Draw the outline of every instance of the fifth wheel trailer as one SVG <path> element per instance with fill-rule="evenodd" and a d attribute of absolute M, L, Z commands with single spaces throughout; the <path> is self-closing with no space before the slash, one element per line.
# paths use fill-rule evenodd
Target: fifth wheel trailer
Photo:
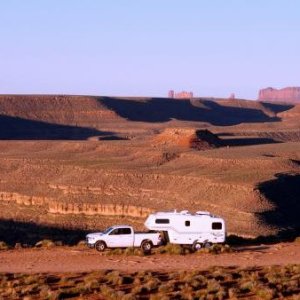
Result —
<path fill-rule="evenodd" d="M 184 245 L 190 245 L 196 251 L 203 247 L 209 247 L 214 243 L 224 243 L 226 238 L 226 232 L 225 221 L 221 217 L 215 216 L 205 211 L 198 211 L 193 214 L 186 210 L 178 212 L 176 210 L 171 212 L 157 212 L 149 215 L 145 222 L 145 226 L 150 230 L 161 231 L 165 233 L 170 243 Z"/>

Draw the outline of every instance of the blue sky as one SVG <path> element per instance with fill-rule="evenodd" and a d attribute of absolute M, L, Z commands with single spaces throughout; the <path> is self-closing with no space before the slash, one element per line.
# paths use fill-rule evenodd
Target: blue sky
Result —
<path fill-rule="evenodd" d="M 279 88 L 287 86 L 300 86 L 300 1 L 296 0 L 163 0 L 84 0 L 8 0 L 0 0 L 0 94 L 19 94 L 26 93 L 153 96 L 166 96 L 169 89 L 179 90 L 192 90 L 196 96 L 206 96 L 227 97 L 233 92 L 240 98 L 256 99 L 259 88 L 271 86 Z"/>

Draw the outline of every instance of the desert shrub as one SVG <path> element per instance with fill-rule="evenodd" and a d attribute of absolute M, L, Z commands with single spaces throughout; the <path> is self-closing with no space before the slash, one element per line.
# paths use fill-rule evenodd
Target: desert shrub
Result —
<path fill-rule="evenodd" d="M 80 296 L 81 292 L 80 288 L 76 286 L 71 288 L 61 290 L 60 292 L 59 299 L 63 299 L 72 298 Z"/>
<path fill-rule="evenodd" d="M 162 295 L 158 293 L 154 294 L 151 294 L 149 300 L 161 300 L 162 299 Z"/>
<path fill-rule="evenodd" d="M 87 245 L 85 240 L 80 240 L 77 244 L 77 246 L 82 247 L 84 246 L 85 248 Z"/>
<path fill-rule="evenodd" d="M 209 248 L 203 248 L 196 252 L 197 253 L 199 254 L 204 253 L 218 254 L 225 253 L 229 253 L 233 252 L 233 249 L 227 244 L 224 245 L 220 244 L 214 244 Z"/>
<path fill-rule="evenodd" d="M 199 273 L 200 272 L 196 271 L 189 272 L 184 271 L 179 273 L 178 280 L 181 282 L 187 283 L 196 288 L 203 287 L 205 287 L 207 283 L 207 278 Z"/>
<path fill-rule="evenodd" d="M 39 295 L 40 297 L 38 298 L 45 299 L 50 299 L 51 289 L 48 285 L 44 284 L 43 284 L 39 286 Z"/>
<path fill-rule="evenodd" d="M 298 237 L 296 237 L 295 240 L 296 243 L 300 243 L 300 236 Z"/>
<path fill-rule="evenodd" d="M 21 288 L 19 292 L 21 296 L 29 295 L 35 293 L 39 291 L 39 284 L 37 283 L 33 283 L 35 284 L 31 284 L 24 287 L 21 287 Z"/>
<path fill-rule="evenodd" d="M 143 251 L 139 248 L 129 247 L 130 248 L 126 248 L 124 251 L 124 255 L 128 255 L 128 256 L 132 255 L 139 256 L 143 256 L 145 255 Z"/>
<path fill-rule="evenodd" d="M 159 248 L 159 253 L 162 254 L 170 254 L 181 255 L 185 254 L 185 252 L 183 248 L 180 245 L 176 244 L 170 244 L 170 243 L 166 245 Z"/>
<path fill-rule="evenodd" d="M 228 244 L 224 244 L 226 245 L 222 245 L 221 249 L 221 253 L 230 253 L 234 251 L 232 247 Z"/>
<path fill-rule="evenodd" d="M 187 295 L 191 295 L 192 291 L 193 291 L 193 287 L 189 284 L 191 282 L 180 285 L 181 294 L 186 298 Z"/>
<path fill-rule="evenodd" d="M 99 272 L 99 271 L 97 272 L 93 272 L 86 275 L 83 279 L 82 285 L 85 290 L 94 290 L 99 288 L 101 284 L 106 283 L 107 281 L 104 272 Z M 77 280 L 78 282 L 78 279 Z"/>
<path fill-rule="evenodd" d="M 55 241 L 54 244 L 55 242 L 55 246 L 63 246 L 63 241 Z"/>
<path fill-rule="evenodd" d="M 129 293 L 124 295 L 121 297 L 121 300 L 136 300 L 137 298 L 133 293 Z"/>
<path fill-rule="evenodd" d="M 201 254 L 200 255 L 204 253 L 217 254 L 226 253 L 230 253 L 234 251 L 232 247 L 227 244 L 223 245 L 224 244 L 213 244 L 211 247 L 207 248 L 203 248 L 193 253 L 199 254 L 197 255 Z"/>
<path fill-rule="evenodd" d="M 108 256 L 113 255 L 121 255 L 132 256 L 130 255 L 139 256 L 143 256 L 145 255 L 141 249 L 139 248 L 130 247 L 128 248 L 123 249 L 121 248 L 109 249 L 109 251 L 105 251 L 103 254 Z"/>
<path fill-rule="evenodd" d="M 162 293 L 168 293 L 173 291 L 175 287 L 173 282 L 168 282 L 164 283 L 161 283 L 159 287 L 158 286 L 158 291 Z"/>
<path fill-rule="evenodd" d="M 109 283 L 116 285 L 122 284 L 122 277 L 119 271 L 112 271 L 106 275 L 106 279 L 107 279 Z"/>
<path fill-rule="evenodd" d="M 274 285 L 279 284 L 281 284 L 284 278 L 283 277 L 280 273 L 272 272 L 268 273 L 266 273 L 264 277 L 269 283 Z"/>
<path fill-rule="evenodd" d="M 0 241 L 0 250 L 5 250 L 9 249 L 9 247 L 4 241 Z"/>
<path fill-rule="evenodd" d="M 18 273 L 14 274 L 6 273 L 0 274 L 0 299 L 24 299 L 28 298 L 41 299 L 87 298 L 97 294 L 105 299 L 122 299 L 126 300 L 146 298 L 154 300 L 173 299 L 235 299 L 241 297 L 245 299 L 251 298 L 264 299 L 282 299 L 286 297 L 296 300 L 299 293 L 300 273 L 300 265 L 289 265 L 287 266 L 255 267 L 242 269 L 236 268 L 213 267 L 203 271 L 191 271 L 157 272 L 143 271 L 125 274 L 118 271 L 95 271 L 90 273 L 60 274 L 36 274 L 28 275 Z"/>
<path fill-rule="evenodd" d="M 160 280 L 154 277 L 153 277 L 150 279 L 146 282 L 145 281 L 144 287 L 146 287 L 148 291 L 150 291 L 157 290 L 161 282 L 160 281 Z"/>
<path fill-rule="evenodd" d="M 248 280 L 246 281 L 241 282 L 239 287 L 241 292 L 243 293 L 247 293 L 254 289 L 255 285 L 256 285 L 255 281 Z"/>
<path fill-rule="evenodd" d="M 114 297 L 115 295 L 115 290 L 111 287 L 107 285 L 103 284 L 105 285 L 101 285 L 100 287 L 100 291 L 102 295 L 108 298 L 109 297 Z"/>
<path fill-rule="evenodd" d="M 124 250 L 120 248 L 116 248 L 114 249 L 109 249 L 109 251 L 105 251 L 104 254 L 109 256 L 110 255 L 120 255 L 124 253 Z"/>
<path fill-rule="evenodd" d="M 21 243 L 16 243 L 14 247 L 15 249 L 19 249 L 23 248 Z"/>
<path fill-rule="evenodd" d="M 217 280 L 213 279 L 212 279 L 208 281 L 207 286 L 207 291 L 210 293 L 216 293 L 221 289 L 221 285 L 220 284 Z"/>
<path fill-rule="evenodd" d="M 131 291 L 131 292 L 133 295 L 137 295 L 141 293 L 142 293 L 143 290 L 147 291 L 148 290 L 144 288 L 143 285 L 137 284 L 135 284 Z"/>
<path fill-rule="evenodd" d="M 228 297 L 228 293 L 225 289 L 221 288 L 216 294 L 217 299 L 220 300 L 227 299 Z"/>
<path fill-rule="evenodd" d="M 274 299 L 275 295 L 274 291 L 272 289 L 265 287 L 263 287 L 261 288 L 256 291 L 256 295 L 261 299 L 264 299 L 269 300 Z"/>
<path fill-rule="evenodd" d="M 150 300 L 164 300 L 177 299 L 181 299 L 181 295 L 179 294 L 176 298 L 176 296 L 175 294 L 173 298 L 173 294 L 172 296 L 169 296 L 164 294 L 158 293 L 156 294 L 151 294 L 150 296 Z"/>
<path fill-rule="evenodd" d="M 228 295 L 229 299 L 236 299 L 238 294 L 238 289 L 233 287 L 234 288 L 229 288 L 228 291 Z"/>
<path fill-rule="evenodd" d="M 55 246 L 55 243 L 53 241 L 45 239 L 46 240 L 42 240 L 36 243 L 35 246 L 35 247 L 40 248 L 50 248 Z"/>
<path fill-rule="evenodd" d="M 25 276 L 24 279 L 24 284 L 28 285 L 39 282 L 40 280 L 39 276 L 35 275 L 27 275 L 29 276 Z"/>

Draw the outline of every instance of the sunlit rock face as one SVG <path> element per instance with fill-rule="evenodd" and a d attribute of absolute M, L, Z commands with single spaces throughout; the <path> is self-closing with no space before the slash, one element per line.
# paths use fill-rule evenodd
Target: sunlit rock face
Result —
<path fill-rule="evenodd" d="M 292 102 L 296 102 L 300 103 L 300 87 L 288 87 L 281 89 L 276 89 L 269 87 L 270 88 L 261 89 L 259 92 L 259 96 L 258 100 L 265 101 L 279 101 Z"/>

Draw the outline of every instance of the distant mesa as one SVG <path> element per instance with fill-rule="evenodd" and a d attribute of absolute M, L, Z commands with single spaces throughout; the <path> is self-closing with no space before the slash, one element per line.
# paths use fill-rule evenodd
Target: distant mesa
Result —
<path fill-rule="evenodd" d="M 259 96 L 258 100 L 263 101 L 275 101 L 300 103 L 300 87 L 288 87 L 281 89 L 277 89 L 270 87 L 266 88 L 259 91 Z"/>
<path fill-rule="evenodd" d="M 235 93 L 231 93 L 228 99 L 230 100 L 234 100 L 235 98 Z"/>
<path fill-rule="evenodd" d="M 193 98 L 193 92 L 189 91 L 191 92 L 183 91 L 177 93 L 173 91 L 175 90 L 169 90 L 168 94 L 168 98 L 184 99 L 188 99 Z"/>

